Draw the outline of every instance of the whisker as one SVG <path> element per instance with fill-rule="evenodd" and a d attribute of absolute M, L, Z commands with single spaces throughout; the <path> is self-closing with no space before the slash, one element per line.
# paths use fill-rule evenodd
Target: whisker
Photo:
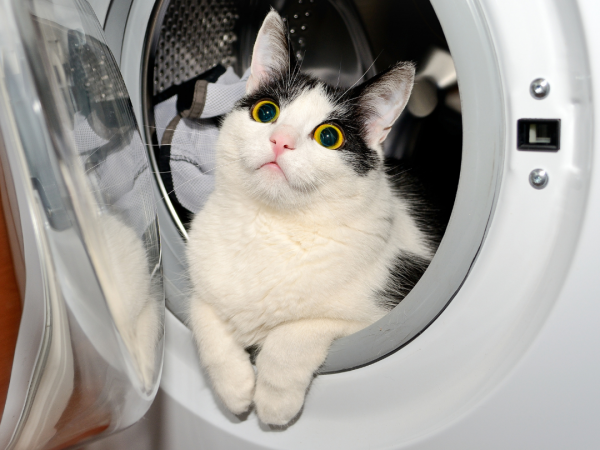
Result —
<path fill-rule="evenodd" d="M 294 79 L 293 77 L 292 84 L 296 81 L 296 80 L 300 73 L 302 65 L 306 55 L 306 50 L 305 50 L 299 63 L 299 64 L 296 65 Z"/>
<path fill-rule="evenodd" d="M 357 81 L 340 96 L 340 100 L 343 97 L 361 81 L 371 69 L 372 68 L 383 51 L 381 51 L 378 56 L 374 59 L 372 63 L 369 67 Z"/>
<path fill-rule="evenodd" d="M 98 162 L 97 164 L 90 168 L 85 171 L 85 174 L 87 174 L 96 168 L 102 165 L 103 161 Z"/>
<path fill-rule="evenodd" d="M 239 158 L 235 160 L 233 160 L 225 164 L 223 164 L 212 169 L 204 172 L 202 172 L 198 175 L 190 178 L 183 183 L 182 183 L 177 186 L 177 190 L 188 183 L 219 168 L 225 167 L 239 161 L 244 158 Z M 176 189 L 174 187 L 174 189 L 167 193 L 167 196 L 173 193 Z M 162 197 L 163 201 L 166 197 Z"/>

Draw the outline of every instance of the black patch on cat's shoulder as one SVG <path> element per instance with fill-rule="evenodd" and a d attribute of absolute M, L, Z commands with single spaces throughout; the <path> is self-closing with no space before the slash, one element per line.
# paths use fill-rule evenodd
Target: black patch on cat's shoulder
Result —
<path fill-rule="evenodd" d="M 436 252 L 444 232 L 447 221 L 441 216 L 440 211 L 432 201 L 429 194 L 419 180 L 418 170 L 389 157 L 385 162 L 386 175 L 395 195 L 407 202 L 409 215 L 414 219 L 419 229 L 426 236 L 426 241 L 432 253 Z M 399 304 L 414 287 L 429 265 L 430 259 L 408 252 L 401 252 L 396 257 L 390 270 L 387 282 L 384 288 L 376 292 L 376 299 L 380 306 L 388 310 L 392 309 Z"/>
<path fill-rule="evenodd" d="M 259 344 L 255 344 L 245 348 L 245 350 L 249 355 L 249 357 L 251 364 L 255 365 L 256 364 L 256 360 L 261 349 L 261 347 Z"/>
<path fill-rule="evenodd" d="M 408 203 L 410 217 L 414 219 L 418 227 L 426 236 L 432 252 L 436 252 L 450 217 L 445 217 L 431 195 L 425 188 L 420 180 L 419 169 L 392 158 L 386 158 L 384 166 L 388 180 L 392 187 L 394 193 Z"/>
<path fill-rule="evenodd" d="M 391 310 L 400 303 L 413 288 L 422 276 L 431 261 L 418 255 L 408 252 L 403 252 L 397 255 L 391 268 L 387 282 L 384 288 L 378 291 L 376 295 L 377 300 L 380 306 L 387 310 Z"/>

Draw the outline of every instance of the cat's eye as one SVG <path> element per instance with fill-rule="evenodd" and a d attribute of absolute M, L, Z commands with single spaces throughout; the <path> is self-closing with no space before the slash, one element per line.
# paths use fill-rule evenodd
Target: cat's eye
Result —
<path fill-rule="evenodd" d="M 252 110 L 252 116 L 255 121 L 262 123 L 269 123 L 273 122 L 278 118 L 280 110 L 278 106 L 273 101 L 267 100 L 262 100 L 255 104 Z"/>
<path fill-rule="evenodd" d="M 344 141 L 344 136 L 342 130 L 338 127 L 332 124 L 322 124 L 315 130 L 314 135 L 314 139 L 321 145 L 326 148 L 334 150 L 339 148 L 343 145 Z"/>

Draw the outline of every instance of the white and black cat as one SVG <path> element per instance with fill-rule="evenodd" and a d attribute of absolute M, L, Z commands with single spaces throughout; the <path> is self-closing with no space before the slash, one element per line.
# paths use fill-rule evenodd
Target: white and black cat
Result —
<path fill-rule="evenodd" d="M 187 253 L 193 290 L 190 308 L 190 324 L 199 348 L 200 358 L 219 398 L 235 415 L 247 411 L 253 402 L 261 422 L 284 426 L 299 413 L 313 375 L 323 363 L 333 340 L 354 333 L 381 318 L 409 292 L 426 268 L 438 244 L 419 215 L 424 205 L 397 185 L 386 172 L 381 144 L 408 101 L 414 78 L 414 66 L 408 62 L 398 64 L 361 85 L 347 90 L 335 88 L 301 72 L 289 51 L 285 25 L 274 10 L 267 15 L 255 43 L 246 95 L 223 121 L 217 147 L 216 188 L 191 224 Z M 255 371 L 245 348 L 259 347 Z"/>

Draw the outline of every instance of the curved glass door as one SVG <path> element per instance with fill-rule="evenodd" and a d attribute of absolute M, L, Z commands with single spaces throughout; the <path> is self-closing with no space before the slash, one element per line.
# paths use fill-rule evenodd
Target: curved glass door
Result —
<path fill-rule="evenodd" d="M 160 244 L 155 202 L 152 189 L 153 176 L 120 72 L 105 42 L 101 28 L 91 7 L 83 0 L 0 0 L 0 155 L 4 172 L 10 175 L 11 203 L 3 206 L 19 219 L 21 240 L 13 243 L 13 251 L 24 255 L 23 313 L 16 351 L 12 372 L 6 406 L 0 426 L 0 447 L 29 449 L 62 448 L 125 428 L 143 416 L 156 394 L 162 363 L 164 308 Z"/>

